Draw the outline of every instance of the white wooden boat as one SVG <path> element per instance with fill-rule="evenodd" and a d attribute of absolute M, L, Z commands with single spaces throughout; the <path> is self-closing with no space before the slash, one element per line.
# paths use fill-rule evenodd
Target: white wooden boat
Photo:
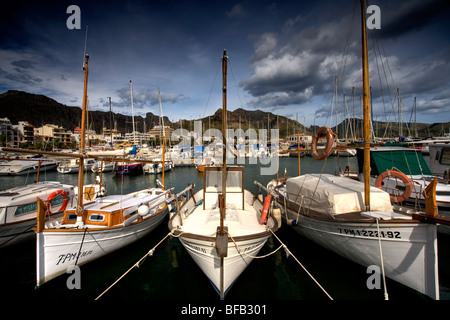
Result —
<path fill-rule="evenodd" d="M 62 184 L 58 182 L 47 181 L 45 182 L 39 182 L 9 189 L 0 191 L 0 248 L 2 248 L 35 237 L 35 233 L 32 228 L 36 225 L 37 209 L 37 197 L 44 201 L 49 208 L 45 217 L 48 221 L 60 217 L 65 209 L 73 207 L 76 200 L 74 200 L 75 194 L 74 187 L 66 184 Z"/>
<path fill-rule="evenodd" d="M 433 174 L 420 151 L 415 149 L 399 147 L 375 147 L 370 149 L 371 175 L 371 185 L 381 188 L 389 193 L 393 202 L 402 202 L 397 200 L 405 198 L 406 203 L 411 203 L 415 204 L 420 203 L 423 205 L 425 201 L 424 190 L 434 179 L 439 178 L 436 187 L 436 200 L 437 204 L 440 209 L 450 209 L 450 184 L 441 176 Z M 358 148 L 358 162 L 363 164 L 363 157 L 362 150 Z M 390 171 L 389 176 L 385 174 L 388 169 Z M 360 178 L 363 179 L 361 170 Z"/>
<path fill-rule="evenodd" d="M 143 170 L 145 174 L 157 174 L 162 173 L 163 164 L 162 162 L 160 163 L 145 163 L 143 167 Z M 173 166 L 173 162 L 170 160 L 165 160 L 164 167 L 164 171 L 166 172 L 172 170 Z M 161 160 L 157 160 L 155 161 L 159 161 Z"/>
<path fill-rule="evenodd" d="M 83 201 L 84 197 L 78 197 L 76 207 L 65 211 L 60 221 L 45 222 L 44 217 L 45 204 L 38 198 L 38 215 L 36 231 L 36 280 L 38 286 L 64 273 L 70 268 L 82 265 L 132 243 L 146 235 L 160 224 L 169 211 L 170 196 L 171 190 L 164 190 L 160 188 L 150 188 L 124 195 L 114 195 L 98 198 L 86 203 Z M 81 132 L 85 133 L 86 128 L 87 83 L 88 73 L 88 58 L 86 54 L 84 69 L 85 74 L 83 103 L 81 125 Z M 80 143 L 80 157 L 78 175 L 78 190 L 84 190 L 83 178 L 84 170 L 83 156 L 85 149 L 85 134 L 81 134 Z"/>
<path fill-rule="evenodd" d="M 244 189 L 244 171 L 242 166 L 226 167 L 226 154 L 224 150 L 222 166 L 218 167 L 206 166 L 204 174 L 203 189 L 196 193 L 178 209 L 176 214 L 172 215 L 169 221 L 169 229 L 177 236 L 184 247 L 212 284 L 222 300 L 236 280 L 262 248 L 271 234 L 278 228 L 278 223 L 272 216 L 264 217 L 267 213 L 270 201 L 267 204 L 265 213 L 262 217 L 263 205 L 252 193 Z M 226 71 L 228 58 L 225 51 L 222 58 L 223 80 L 223 125 L 222 132 L 226 132 Z"/>
<path fill-rule="evenodd" d="M 74 173 L 78 173 L 80 159 L 68 159 L 61 161 L 56 169 L 60 173 L 65 174 Z M 85 159 L 84 162 L 84 170 L 91 170 L 91 167 L 95 164 L 95 160 L 93 159 Z"/>
<path fill-rule="evenodd" d="M 0 163 L 0 175 L 22 175 L 40 172 L 51 171 L 56 169 L 58 165 L 57 161 L 39 157 L 34 157 L 26 159 L 14 160 Z"/>
<path fill-rule="evenodd" d="M 370 212 L 364 209 L 364 183 L 346 178 L 325 174 L 312 174 L 287 179 L 273 189 L 277 197 L 276 203 L 281 209 L 284 221 L 301 235 L 338 254 L 352 261 L 367 267 L 371 265 L 384 266 L 386 276 L 435 299 L 439 299 L 439 292 L 436 225 L 423 222 L 412 215 L 419 213 L 412 209 L 391 204 L 389 194 L 375 187 L 370 187 L 371 199 Z"/>
<path fill-rule="evenodd" d="M 183 206 L 179 208 L 178 213 L 172 215 L 169 221 L 169 229 L 173 231 L 190 255 L 207 277 L 222 299 L 226 295 L 232 285 L 265 244 L 270 234 L 278 229 L 278 222 L 270 216 L 266 222 L 260 224 L 261 212 L 264 206 L 252 193 L 244 189 L 243 183 L 244 179 L 244 171 L 242 167 L 235 167 L 229 166 L 227 170 L 227 180 L 226 203 L 222 208 L 219 203 L 219 199 L 222 195 L 221 183 L 221 167 L 205 167 L 204 186 L 202 190 L 196 192 Z M 221 207 L 223 214 L 223 234 L 221 234 Z"/>
<path fill-rule="evenodd" d="M 362 167 L 364 177 L 363 182 L 327 174 L 305 175 L 280 181 L 269 182 L 268 189 L 275 195 L 277 204 L 283 212 L 283 217 L 297 232 L 324 247 L 366 267 L 373 265 L 378 266 L 384 275 L 416 290 L 434 299 L 439 299 L 437 236 L 436 222 L 449 223 L 450 219 L 437 216 L 437 206 L 435 196 L 437 180 L 430 184 L 426 191 L 427 196 L 425 213 L 391 204 L 389 193 L 370 185 L 370 103 L 367 35 L 365 14 L 366 10 L 365 1 L 361 0 L 363 95 L 363 132 L 364 150 Z"/>
<path fill-rule="evenodd" d="M 37 286 L 65 273 L 68 268 L 75 265 L 80 266 L 128 245 L 142 238 L 160 225 L 169 212 L 169 190 L 165 191 L 159 188 L 152 188 L 124 195 L 110 195 L 84 204 L 83 215 L 78 217 L 75 209 L 66 210 L 62 219 L 45 223 L 39 222 L 37 232 Z"/>

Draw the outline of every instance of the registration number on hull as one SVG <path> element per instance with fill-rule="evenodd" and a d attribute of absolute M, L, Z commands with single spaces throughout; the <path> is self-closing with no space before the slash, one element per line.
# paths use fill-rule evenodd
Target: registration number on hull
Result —
<path fill-rule="evenodd" d="M 378 232 L 378 230 L 353 229 L 342 228 L 338 228 L 340 234 L 341 234 L 366 237 L 383 238 L 402 239 L 400 231 L 382 231 Z"/>

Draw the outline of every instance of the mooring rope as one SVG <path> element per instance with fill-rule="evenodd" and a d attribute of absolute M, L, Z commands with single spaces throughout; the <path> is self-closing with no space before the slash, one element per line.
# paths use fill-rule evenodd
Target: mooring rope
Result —
<path fill-rule="evenodd" d="M 287 247 L 276 235 L 273 231 L 269 229 L 273 235 L 281 244 L 288 254 L 292 256 L 296 261 L 310 277 L 319 287 L 328 297 L 330 300 L 334 300 L 320 284 L 312 275 L 300 262 L 292 253 Z"/>
<path fill-rule="evenodd" d="M 86 227 L 84 230 L 83 236 L 80 246 L 76 259 L 75 264 L 76 267 L 81 251 L 84 241 L 86 233 L 88 228 Z"/>
<path fill-rule="evenodd" d="M 385 273 L 384 266 L 384 262 L 382 249 L 381 242 L 379 226 L 379 218 L 374 218 L 376 219 L 378 235 L 379 248 L 380 252 L 380 256 L 382 271 L 384 288 L 384 292 L 385 300 L 389 300 L 388 294 L 387 291 Z"/>
<path fill-rule="evenodd" d="M 152 256 L 156 248 L 157 247 L 168 237 L 173 234 L 171 230 L 165 237 L 161 240 L 148 252 L 137 262 L 130 268 L 120 277 L 102 293 L 94 300 L 98 300 L 101 297 L 108 291 L 123 278 L 133 269 L 136 267 L 138 268 L 143 260 L 148 256 Z"/>
<path fill-rule="evenodd" d="M 271 252 L 265 255 L 261 256 L 256 256 L 250 255 L 247 253 L 241 250 L 237 243 L 236 243 L 234 239 L 231 235 L 227 230 L 224 230 L 229 236 L 233 242 L 239 254 L 243 254 L 251 258 L 257 258 L 255 259 L 265 258 L 275 253 L 284 246 L 282 245 L 281 244 L 278 248 Z M 270 228 L 269 230 L 271 231 Z"/>

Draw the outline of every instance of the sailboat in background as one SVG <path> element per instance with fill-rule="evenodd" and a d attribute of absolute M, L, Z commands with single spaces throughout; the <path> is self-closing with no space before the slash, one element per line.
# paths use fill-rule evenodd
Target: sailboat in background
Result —
<path fill-rule="evenodd" d="M 383 275 L 414 289 L 434 299 L 439 299 L 438 262 L 436 222 L 449 223 L 448 219 L 438 217 L 435 198 L 435 183 L 430 184 L 426 191 L 426 212 L 419 212 L 397 205 L 392 205 L 388 192 L 370 186 L 370 121 L 368 57 L 365 12 L 365 1 L 361 0 L 362 24 L 362 52 L 364 123 L 364 134 L 363 165 L 364 181 L 362 182 L 326 174 L 308 174 L 280 181 L 271 181 L 267 187 L 268 192 L 273 194 L 286 222 L 297 232 L 324 247 L 350 260 L 367 267 L 373 265 L 379 266 Z M 387 291 L 384 296 L 388 298 Z"/>
<path fill-rule="evenodd" d="M 134 161 L 132 162 L 122 162 L 118 163 L 114 171 L 115 174 L 124 175 L 122 174 L 131 175 L 136 175 L 143 174 L 143 168 L 144 164 L 139 161 Z M 129 156 L 136 156 L 137 152 L 136 141 L 136 134 L 134 118 L 133 99 L 132 82 L 130 79 L 130 94 L 132 114 L 133 139 L 133 149 L 129 152 Z"/>
<path fill-rule="evenodd" d="M 162 109 L 160 91 L 158 87 L 158 95 L 160 110 L 160 117 L 162 125 L 162 146 L 163 144 L 162 151 L 162 161 L 157 158 L 153 159 L 159 163 L 145 163 L 143 169 L 144 173 L 149 174 L 157 174 L 162 173 L 164 178 L 165 171 L 166 172 L 172 170 L 173 166 L 173 162 L 172 160 L 166 161 L 165 152 L 165 148 L 166 138 L 165 134 L 166 132 L 164 124 L 164 119 Z"/>
<path fill-rule="evenodd" d="M 222 300 L 236 280 L 262 248 L 271 234 L 278 229 L 279 225 L 276 219 L 268 214 L 270 201 L 263 207 L 263 203 L 249 191 L 244 189 L 244 168 L 239 166 L 227 166 L 226 159 L 226 144 L 223 143 L 223 161 L 221 166 L 206 166 L 203 178 L 203 189 L 193 194 L 193 184 L 189 190 L 192 195 L 171 217 L 169 221 L 169 228 L 180 241 L 186 250 L 208 278 Z M 222 59 L 223 83 L 223 102 L 222 133 L 226 134 L 226 92 L 227 56 L 225 50 Z"/>
<path fill-rule="evenodd" d="M 58 162 L 54 160 L 47 159 L 41 155 L 37 155 L 24 159 L 18 159 L 12 160 L 5 162 L 0 163 L 0 175 L 27 175 L 33 173 L 37 173 L 55 170 L 58 166 Z"/>
<path fill-rule="evenodd" d="M 82 265 L 130 244 L 145 236 L 159 225 L 168 214 L 172 198 L 171 189 L 165 190 L 164 186 L 145 189 L 124 195 L 112 195 L 85 202 L 82 197 L 78 197 L 76 207 L 65 210 L 62 219 L 50 222 L 45 222 L 45 204 L 38 198 L 38 209 L 36 245 L 36 280 L 38 286 L 64 273 L 70 268 Z M 83 104 L 81 126 L 82 132 L 80 142 L 78 181 L 78 190 L 83 190 L 83 174 L 85 143 L 87 86 L 88 74 L 88 58 L 86 54 L 84 69 L 85 74 Z"/>

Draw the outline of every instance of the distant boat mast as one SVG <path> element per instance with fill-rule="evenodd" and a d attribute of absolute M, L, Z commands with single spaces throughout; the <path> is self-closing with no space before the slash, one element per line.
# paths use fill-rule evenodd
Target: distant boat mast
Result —
<path fill-rule="evenodd" d="M 135 125 L 134 118 L 133 101 L 132 85 L 132 81 L 130 79 L 130 94 L 131 102 L 132 120 L 133 138 L 133 144 L 135 143 L 136 139 Z"/>

